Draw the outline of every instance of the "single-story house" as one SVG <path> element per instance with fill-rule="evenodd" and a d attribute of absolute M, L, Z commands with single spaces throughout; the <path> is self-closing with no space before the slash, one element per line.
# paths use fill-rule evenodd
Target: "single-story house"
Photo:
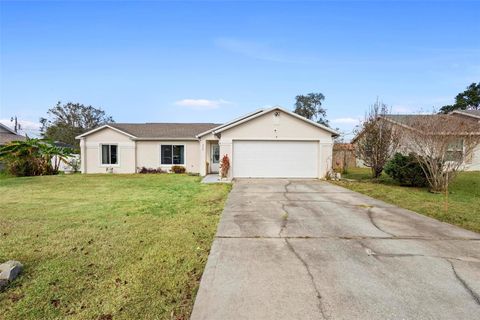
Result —
<path fill-rule="evenodd" d="M 6 145 L 7 144 L 13 141 L 22 141 L 26 140 L 26 137 L 18 134 L 7 126 L 1 123 L 0 124 L 0 146 Z M 0 162 L 0 170 L 4 170 L 4 166 L 3 162 Z"/>
<path fill-rule="evenodd" d="M 228 155 L 230 162 L 229 179 L 249 177 L 274 178 L 324 178 L 331 168 L 333 138 L 338 135 L 336 131 L 279 107 L 274 107 L 255 111 L 224 124 L 204 123 L 110 123 L 87 132 L 77 137 L 80 141 L 81 159 L 81 172 L 86 173 L 136 173 L 140 167 L 169 169 L 174 165 L 184 166 L 188 172 L 197 173 L 203 176 L 212 173 L 218 173 L 222 157 Z"/>
<path fill-rule="evenodd" d="M 443 114 L 393 114 L 382 116 L 377 119 L 380 121 L 387 121 L 395 126 L 411 127 L 413 123 L 419 122 L 415 121 L 422 118 L 430 118 L 437 122 L 440 129 L 443 123 L 448 120 L 447 117 L 461 117 L 461 120 L 473 124 L 475 134 L 480 134 L 480 110 L 459 110 L 451 112 L 447 115 Z M 466 158 L 464 163 L 462 164 L 461 169 L 465 171 L 475 171 L 480 170 L 480 145 L 477 145 L 471 153 Z M 451 148 L 448 152 L 456 153 L 457 152 L 465 152 L 462 139 L 462 134 L 459 132 L 458 137 L 459 143 Z M 398 151 L 404 153 L 409 153 L 408 141 L 403 141 L 403 138 L 400 143 Z M 359 132 L 354 138 L 351 143 L 355 145 L 357 141 L 364 132 Z M 364 166 L 362 159 L 357 159 L 357 166 Z"/>

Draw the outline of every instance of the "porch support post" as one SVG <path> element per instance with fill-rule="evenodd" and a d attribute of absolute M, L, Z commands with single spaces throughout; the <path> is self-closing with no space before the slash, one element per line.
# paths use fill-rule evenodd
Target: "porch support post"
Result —
<path fill-rule="evenodd" d="M 207 175 L 206 161 L 207 147 L 208 145 L 206 140 L 205 139 L 201 139 L 200 142 L 200 155 L 199 160 L 200 158 L 199 168 L 199 172 L 201 176 L 203 176 Z"/>

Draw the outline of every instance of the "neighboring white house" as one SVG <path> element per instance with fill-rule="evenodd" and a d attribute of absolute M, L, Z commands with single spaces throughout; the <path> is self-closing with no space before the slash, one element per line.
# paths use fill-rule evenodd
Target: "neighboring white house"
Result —
<path fill-rule="evenodd" d="M 278 107 L 253 112 L 222 125 L 210 123 L 156 123 L 134 124 L 111 123 L 85 133 L 76 138 L 80 139 L 81 159 L 81 172 L 86 173 L 135 173 L 140 167 L 170 169 L 172 165 L 183 165 L 188 172 L 197 173 L 203 176 L 209 173 L 218 173 L 221 159 L 225 154 L 229 157 L 230 167 L 228 178 L 254 177 L 269 178 L 323 178 L 331 168 L 333 139 L 337 134 L 334 130 Z"/>

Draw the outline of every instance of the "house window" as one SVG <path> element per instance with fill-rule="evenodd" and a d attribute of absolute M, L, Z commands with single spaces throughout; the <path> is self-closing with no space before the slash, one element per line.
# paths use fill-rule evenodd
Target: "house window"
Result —
<path fill-rule="evenodd" d="M 161 164 L 164 165 L 184 165 L 184 145 L 161 145 Z"/>
<path fill-rule="evenodd" d="M 101 160 L 103 165 L 114 165 L 118 164 L 118 146 L 113 144 L 103 144 L 101 145 L 102 149 L 102 158 Z"/>
<path fill-rule="evenodd" d="M 462 159 L 464 151 L 463 148 L 463 139 L 458 139 L 458 140 L 451 142 L 448 146 L 446 154 L 446 160 L 449 161 L 459 161 Z"/>

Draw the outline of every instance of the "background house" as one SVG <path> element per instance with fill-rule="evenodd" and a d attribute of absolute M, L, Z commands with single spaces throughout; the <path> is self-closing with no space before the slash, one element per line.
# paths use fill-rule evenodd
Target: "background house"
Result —
<path fill-rule="evenodd" d="M 13 141 L 22 141 L 26 139 L 26 137 L 18 134 L 7 126 L 3 124 L 0 123 L 0 146 L 2 146 L 9 143 Z M 4 170 L 4 165 L 0 160 L 0 170 Z"/>
<path fill-rule="evenodd" d="M 14 141 L 24 141 L 27 137 L 20 135 L 5 125 L 0 123 L 0 146 L 8 143 Z"/>
<path fill-rule="evenodd" d="M 429 118 L 437 122 L 439 128 L 442 128 L 442 122 L 449 117 L 457 117 L 474 124 L 478 124 L 477 129 L 479 135 L 480 133 L 480 110 L 463 110 L 461 111 L 455 111 L 447 115 L 443 114 L 402 114 L 388 115 L 379 117 L 378 121 L 387 121 L 395 126 L 399 126 L 410 127 L 414 123 L 424 118 Z M 465 171 L 475 171 L 480 170 L 480 145 L 477 146 L 470 155 L 468 155 L 465 161 L 462 165 L 461 169 Z M 460 152 L 465 152 L 462 140 L 462 133 L 458 132 L 458 144 L 452 145 L 450 150 L 447 151 L 453 153 Z M 401 141 L 397 151 L 405 154 L 409 152 L 408 141 Z M 351 141 L 355 145 L 357 139 L 362 135 L 362 131 Z M 363 166 L 363 160 L 357 158 L 357 166 Z"/>
<path fill-rule="evenodd" d="M 480 170 L 480 143 L 474 150 L 470 156 L 466 160 L 464 167 L 464 171 L 475 171 Z M 451 113 L 452 116 L 460 117 L 467 120 L 474 122 L 478 124 L 479 131 L 480 133 L 480 110 L 456 110 Z"/>

